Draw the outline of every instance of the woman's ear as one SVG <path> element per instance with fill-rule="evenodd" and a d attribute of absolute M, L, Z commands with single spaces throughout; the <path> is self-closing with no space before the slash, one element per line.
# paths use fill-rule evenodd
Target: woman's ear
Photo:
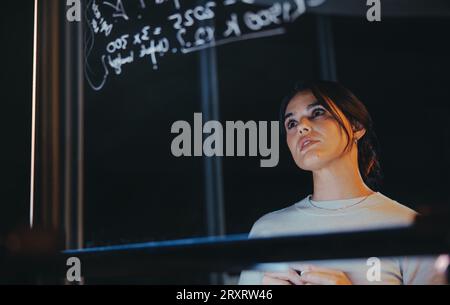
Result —
<path fill-rule="evenodd" d="M 366 129 L 358 122 L 356 122 L 353 126 L 352 124 L 353 137 L 359 140 L 360 139 L 363 137 L 366 132 Z"/>
<path fill-rule="evenodd" d="M 367 129 L 363 128 L 359 130 L 354 133 L 354 135 L 358 140 L 362 138 L 366 132 L 366 130 Z"/>

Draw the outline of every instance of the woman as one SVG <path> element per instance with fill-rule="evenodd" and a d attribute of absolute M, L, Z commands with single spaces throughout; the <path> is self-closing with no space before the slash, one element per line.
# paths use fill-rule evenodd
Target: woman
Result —
<path fill-rule="evenodd" d="M 347 89 L 335 82 L 319 81 L 298 84 L 282 103 L 280 117 L 280 125 L 295 163 L 300 169 L 312 172 L 313 182 L 313 194 L 286 208 L 264 215 L 253 226 L 248 237 L 257 237 L 301 233 L 333 232 L 347 230 L 359 230 L 411 224 L 415 217 L 415 212 L 375 190 L 382 178 L 376 148 L 376 140 L 371 118 L 365 106 Z M 432 259 L 406 258 L 383 258 L 379 260 L 380 272 L 370 275 L 367 259 L 361 260 L 342 260 L 289 264 L 288 271 L 276 272 L 243 271 L 238 284 L 280 284 L 284 285 L 323 284 L 424 284 L 437 283 L 442 281 L 434 271 Z"/>

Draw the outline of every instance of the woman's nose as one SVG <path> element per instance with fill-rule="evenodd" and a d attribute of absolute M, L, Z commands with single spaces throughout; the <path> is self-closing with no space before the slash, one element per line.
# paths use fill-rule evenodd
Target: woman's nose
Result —
<path fill-rule="evenodd" d="M 297 130 L 300 134 L 304 134 L 309 132 L 310 131 L 310 127 L 308 123 L 307 125 L 307 123 L 304 119 L 302 120 L 301 120 L 297 126 Z"/>

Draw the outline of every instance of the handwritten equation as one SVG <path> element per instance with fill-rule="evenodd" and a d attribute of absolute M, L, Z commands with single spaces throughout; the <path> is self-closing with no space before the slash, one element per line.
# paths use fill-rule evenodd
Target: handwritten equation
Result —
<path fill-rule="evenodd" d="M 111 0 L 107 1 L 97 0 L 89 0 L 86 9 L 86 19 L 88 23 L 88 28 L 86 37 L 86 78 L 92 89 L 97 91 L 103 88 L 111 74 L 119 75 L 123 74 L 126 66 L 140 61 L 149 63 L 152 70 L 159 70 L 161 59 L 177 54 L 186 54 L 204 49 L 239 41 L 282 34 L 286 32 L 285 25 L 293 22 L 306 12 L 307 7 L 315 7 L 323 4 L 326 0 L 287 0 L 281 1 L 253 0 L 222 0 L 210 1 L 164 0 Z"/>

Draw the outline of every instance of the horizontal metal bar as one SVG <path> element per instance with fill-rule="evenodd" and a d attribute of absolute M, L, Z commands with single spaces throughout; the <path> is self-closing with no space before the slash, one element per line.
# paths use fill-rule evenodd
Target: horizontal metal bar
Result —
<path fill-rule="evenodd" d="M 434 255 L 450 253 L 450 218 L 448 213 L 439 213 L 435 216 L 418 217 L 412 226 L 375 230 L 355 231 L 321 234 L 293 235 L 253 238 L 248 239 L 246 234 L 211 237 L 194 238 L 171 241 L 150 242 L 62 251 L 62 243 L 55 232 L 34 230 L 21 232 L 14 232 L 0 239 L 0 278 L 9 283 L 13 280 L 20 283 L 25 280 L 31 282 L 35 279 L 49 283 L 61 283 L 68 270 L 67 259 L 74 256 L 80 259 L 82 276 L 87 279 L 134 277 L 143 276 L 156 279 L 158 275 L 171 276 L 217 272 L 238 273 L 243 270 L 267 268 L 282 268 L 284 264 L 271 264 L 273 263 L 315 260 L 363 258 L 372 257 Z"/>
<path fill-rule="evenodd" d="M 64 260 L 71 256 L 79 257 L 83 266 L 83 276 L 88 277 L 111 277 L 153 275 L 186 272 L 239 272 L 245 269 L 251 269 L 261 263 L 316 260 L 361 258 L 375 256 L 380 257 L 395 256 L 434 255 L 450 252 L 450 231 L 447 224 L 428 222 L 424 225 L 417 221 L 413 226 L 374 230 L 325 234 L 296 235 L 247 239 L 247 235 L 234 235 L 222 237 L 213 237 L 123 245 L 76 250 L 64 251 L 61 256 Z"/>

